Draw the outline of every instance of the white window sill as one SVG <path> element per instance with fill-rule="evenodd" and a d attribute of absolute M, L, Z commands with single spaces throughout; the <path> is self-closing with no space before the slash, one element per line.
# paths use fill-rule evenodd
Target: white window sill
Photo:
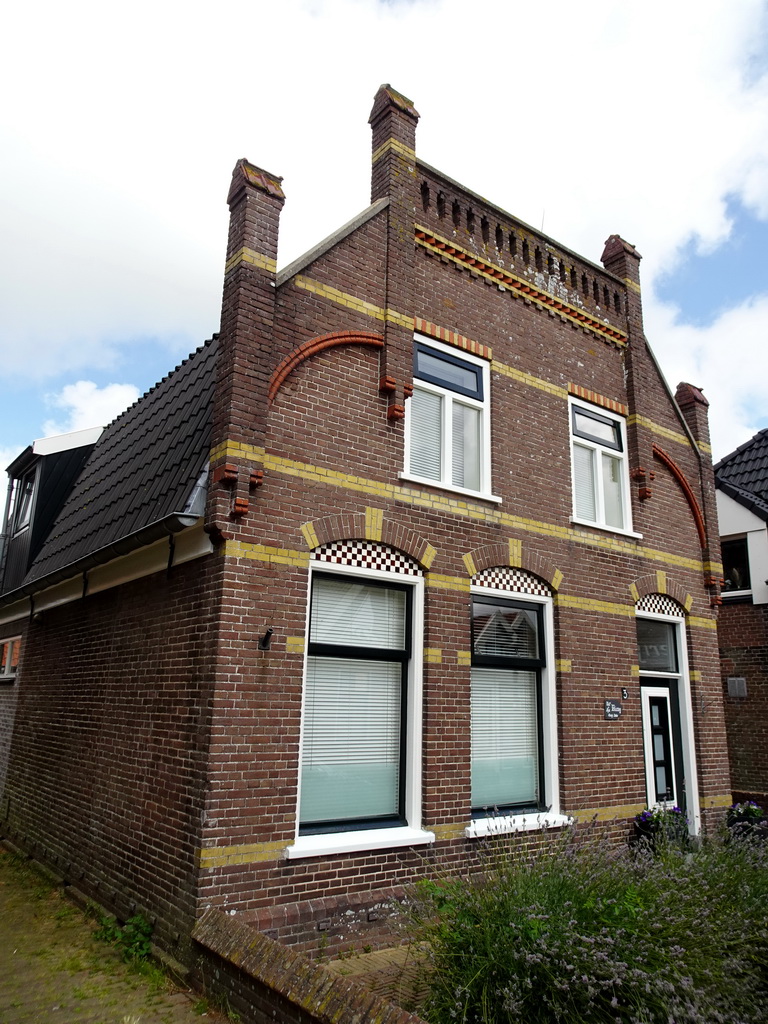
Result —
<path fill-rule="evenodd" d="M 301 836 L 296 838 L 293 845 L 286 848 L 285 853 L 286 859 L 318 857 L 350 852 L 361 852 L 430 844 L 435 842 L 435 833 L 408 827 L 397 827 Z"/>
<path fill-rule="evenodd" d="M 527 832 L 549 828 L 562 827 L 569 825 L 573 819 L 566 815 L 549 812 L 529 812 L 528 814 L 502 815 L 476 819 L 465 829 L 464 834 L 466 838 L 478 838 L 520 832 Z"/>
<path fill-rule="evenodd" d="M 441 481 L 419 477 L 404 473 L 397 474 L 401 480 L 439 489 L 450 493 L 494 503 L 499 504 L 502 502 L 502 498 L 492 494 L 467 489 L 453 486 Z"/>
<path fill-rule="evenodd" d="M 574 525 L 585 527 L 636 539 L 643 539 L 643 534 L 630 530 L 621 529 L 604 524 L 572 517 L 570 522 Z"/>
<path fill-rule="evenodd" d="M 721 596 L 724 602 L 730 599 L 737 600 L 743 600 L 750 599 L 754 596 L 752 590 L 728 591 L 721 591 Z"/>

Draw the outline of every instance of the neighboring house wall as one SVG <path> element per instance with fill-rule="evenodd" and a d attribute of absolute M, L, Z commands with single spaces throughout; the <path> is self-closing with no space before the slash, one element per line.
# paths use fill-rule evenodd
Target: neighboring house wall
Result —
<path fill-rule="evenodd" d="M 155 922 L 157 941 L 181 957 L 188 956 L 189 932 L 194 916 L 195 874 L 211 702 L 214 646 L 207 570 L 196 561 L 159 574 L 47 611 L 25 625 L 23 666 L 12 694 L 0 688 L 0 697 L 17 701 L 4 800 L 0 800 L 0 826 L 3 832 L 124 918 L 139 910 Z"/>
<path fill-rule="evenodd" d="M 745 536 L 747 540 L 751 583 L 751 596 L 730 599 L 725 595 L 719 621 L 719 633 L 732 785 L 734 800 L 755 799 L 765 806 L 768 801 L 768 582 L 768 527 L 765 521 L 720 490 L 717 495 L 722 540 Z"/>

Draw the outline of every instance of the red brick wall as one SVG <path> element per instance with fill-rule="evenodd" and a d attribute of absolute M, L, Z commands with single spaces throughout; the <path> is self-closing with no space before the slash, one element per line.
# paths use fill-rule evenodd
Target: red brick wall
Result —
<path fill-rule="evenodd" d="M 731 768 L 731 780 L 735 799 L 755 799 L 765 807 L 768 802 L 768 605 L 724 602 L 720 615 L 719 635 L 720 639 L 725 710 Z M 746 678 L 747 694 L 745 698 L 728 696 L 727 679 L 730 675 Z"/>
<path fill-rule="evenodd" d="M 156 940 L 183 955 L 194 911 L 195 853 L 198 842 L 212 676 L 211 670 L 214 641 L 202 563 L 194 562 L 173 569 L 169 580 L 162 574 L 98 594 L 62 608 L 49 610 L 27 627 L 15 722 L 8 758 L 8 775 L 0 831 L 55 868 L 69 881 L 124 917 L 137 910 L 156 920 Z"/>

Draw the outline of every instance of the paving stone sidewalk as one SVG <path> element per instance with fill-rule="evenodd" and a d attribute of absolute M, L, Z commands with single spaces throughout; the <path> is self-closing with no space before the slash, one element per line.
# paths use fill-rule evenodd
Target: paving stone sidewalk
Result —
<path fill-rule="evenodd" d="M 96 925 L 52 883 L 0 845 L 0 1024 L 227 1024 L 227 1018 L 207 1006 L 198 993 L 176 986 L 158 969 L 150 967 L 146 976 L 123 962 L 115 949 L 94 937 Z"/>

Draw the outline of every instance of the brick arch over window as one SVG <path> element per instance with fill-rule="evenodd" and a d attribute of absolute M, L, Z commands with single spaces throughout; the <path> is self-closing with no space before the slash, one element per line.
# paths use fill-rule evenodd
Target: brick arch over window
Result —
<path fill-rule="evenodd" d="M 345 540 L 330 543 L 313 550 L 310 557 L 313 561 L 347 565 L 361 568 L 381 570 L 413 576 L 422 576 L 423 572 L 415 560 L 388 545 L 364 540 Z"/>
<path fill-rule="evenodd" d="M 403 526 L 392 516 L 377 508 L 367 508 L 364 513 L 348 513 L 329 516 L 303 524 L 302 531 L 307 546 L 313 550 L 329 544 L 357 540 L 383 544 L 402 552 L 416 561 L 421 568 L 429 570 L 437 553 L 435 548 L 424 538 Z"/>
<path fill-rule="evenodd" d="M 330 348 L 354 344 L 380 348 L 384 348 L 384 340 L 382 335 L 373 333 L 352 331 L 341 331 L 327 334 L 310 339 L 298 346 L 284 358 L 272 374 L 268 394 L 268 404 L 272 403 L 282 385 L 291 372 L 304 361 Z"/>
<path fill-rule="evenodd" d="M 636 613 L 652 613 L 680 617 L 685 617 L 685 608 L 680 605 L 680 603 L 668 595 L 657 593 L 651 593 L 640 599 L 636 604 Z"/>
<path fill-rule="evenodd" d="M 521 541 L 510 538 L 505 542 L 499 542 L 474 549 L 462 557 L 469 576 L 473 577 L 488 568 L 499 566 L 507 566 L 514 569 L 520 569 L 545 581 L 553 591 L 557 591 L 561 586 L 563 574 L 552 562 L 544 558 Z"/>
<path fill-rule="evenodd" d="M 476 574 L 471 578 L 472 585 L 542 597 L 552 597 L 552 592 L 550 586 L 536 576 L 521 569 L 501 565 L 487 568 Z"/>
<path fill-rule="evenodd" d="M 670 598 L 680 605 L 685 613 L 689 612 L 693 604 L 693 599 L 683 586 L 676 581 L 668 577 L 665 571 L 660 570 L 655 573 L 638 578 L 630 585 L 630 594 L 638 607 L 643 599 L 652 595 L 662 595 Z M 647 607 L 639 610 L 649 610 Z"/>

